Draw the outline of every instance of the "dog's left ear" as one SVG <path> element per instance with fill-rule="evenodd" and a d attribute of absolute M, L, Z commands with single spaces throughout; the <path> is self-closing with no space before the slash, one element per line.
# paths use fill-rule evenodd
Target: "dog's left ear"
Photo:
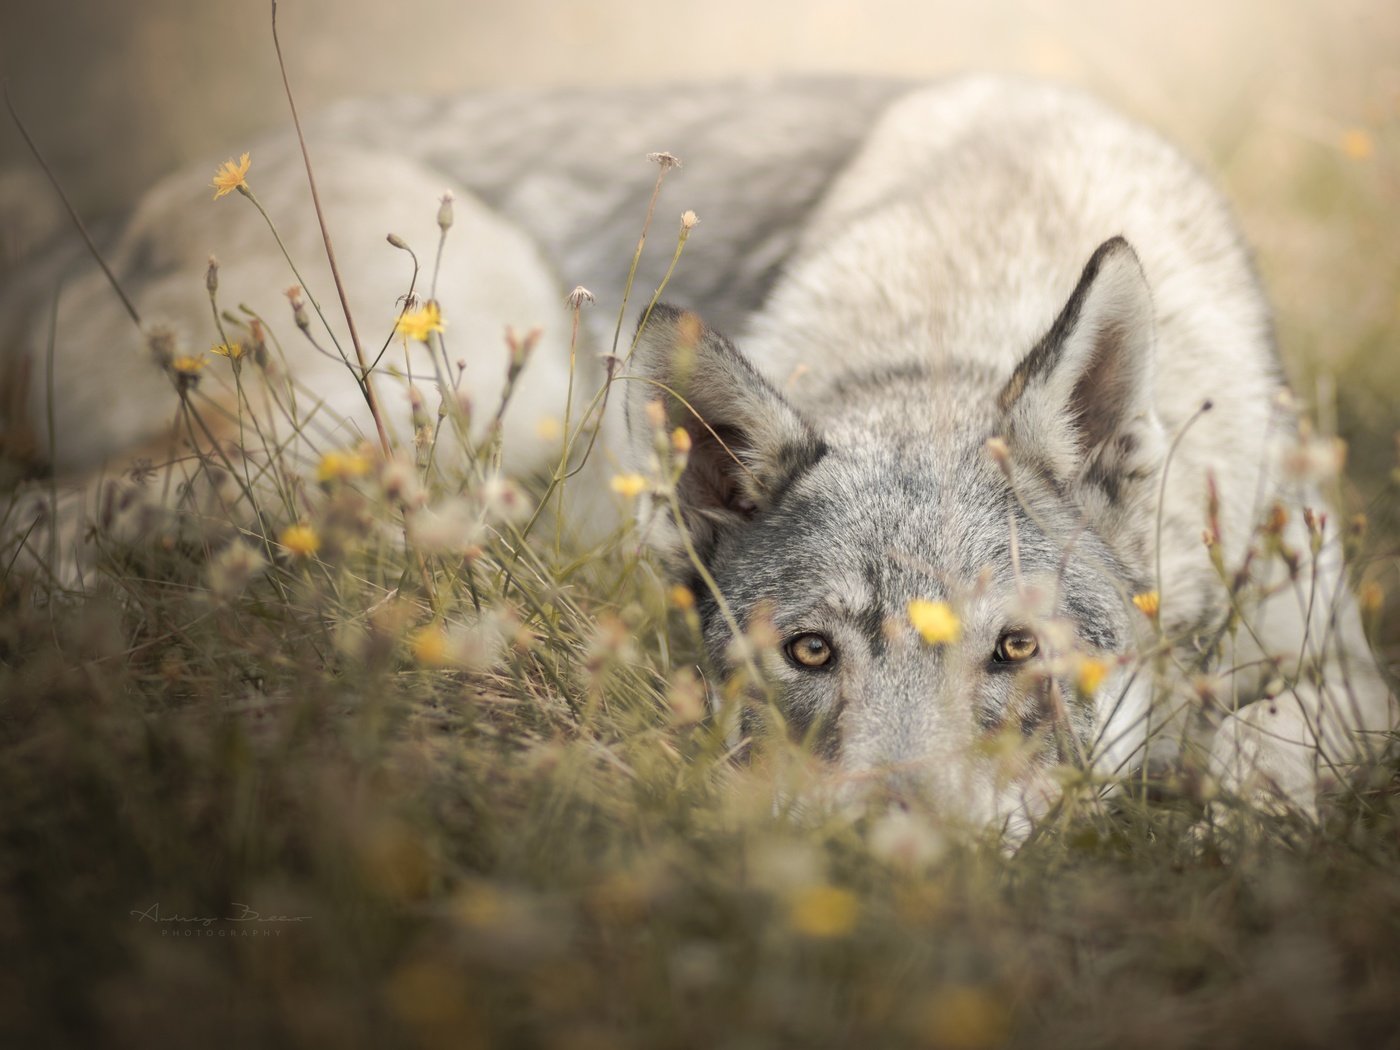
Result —
<path fill-rule="evenodd" d="M 1014 460 L 1019 452 L 1056 474 L 1107 538 L 1126 555 L 1135 555 L 1144 540 L 1141 531 L 1155 498 L 1154 482 L 1166 447 L 1154 408 L 1155 324 L 1151 292 L 1136 254 L 1125 239 L 1117 236 L 1101 245 L 1089 260 L 1071 296 L 1048 332 L 1020 363 L 998 397 L 1005 432 Z"/>

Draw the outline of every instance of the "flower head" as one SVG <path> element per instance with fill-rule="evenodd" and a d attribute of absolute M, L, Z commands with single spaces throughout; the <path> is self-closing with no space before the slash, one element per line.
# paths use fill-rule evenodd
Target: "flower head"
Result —
<path fill-rule="evenodd" d="M 1109 662 L 1105 659 L 1093 657 L 1087 657 L 1079 661 L 1076 673 L 1076 687 L 1079 693 L 1084 696 L 1092 696 L 1098 691 L 1109 671 Z"/>
<path fill-rule="evenodd" d="M 416 661 L 427 666 L 443 666 L 449 662 L 449 649 L 447 635 L 439 625 L 431 624 L 416 630 L 410 637 L 410 648 Z"/>
<path fill-rule="evenodd" d="M 1364 128 L 1352 127 L 1343 132 L 1340 138 L 1340 146 L 1343 153 L 1351 159 L 1359 161 L 1369 159 L 1375 151 L 1375 141 L 1372 135 Z"/>
<path fill-rule="evenodd" d="M 925 642 L 931 645 L 938 645 L 955 642 L 960 638 L 961 626 L 958 616 L 946 602 L 916 599 L 909 602 L 907 609 L 909 620 Z"/>
<path fill-rule="evenodd" d="M 367 457 L 357 451 L 344 451 L 332 450 L 322 456 L 317 468 L 317 480 L 322 483 L 347 480 L 364 476 L 370 472 L 371 465 Z"/>
<path fill-rule="evenodd" d="M 1150 618 L 1154 619 L 1158 616 L 1160 609 L 1160 595 L 1158 591 L 1152 590 L 1137 594 L 1132 597 L 1133 604 L 1144 614 Z"/>
<path fill-rule="evenodd" d="M 280 536 L 280 544 L 292 554 L 299 557 L 308 558 L 315 554 L 320 548 L 320 537 L 312 526 L 304 524 L 295 524 L 284 529 Z"/>
<path fill-rule="evenodd" d="M 250 153 L 244 152 L 236 164 L 232 159 L 227 161 L 219 168 L 214 177 L 211 184 L 216 191 L 213 199 L 217 200 L 237 189 L 246 188 L 246 176 L 250 167 Z"/>
<path fill-rule="evenodd" d="M 211 353 L 232 360 L 237 360 L 242 358 L 244 354 L 244 349 L 241 343 L 234 342 L 232 343 L 226 343 L 217 345 L 211 348 Z"/>
<path fill-rule="evenodd" d="M 615 475 L 610 482 L 611 491 L 627 498 L 635 498 L 645 491 L 647 487 L 647 481 L 642 475 L 635 473 Z"/>
<path fill-rule="evenodd" d="M 430 300 L 419 309 L 404 311 L 395 323 L 395 331 L 406 338 L 426 343 L 431 332 L 442 332 L 445 326 L 436 302 Z"/>
<path fill-rule="evenodd" d="M 172 375 L 175 380 L 180 391 L 186 391 L 198 384 L 200 373 L 207 363 L 207 359 L 202 355 L 178 354 L 170 360 L 168 366 Z"/>
<path fill-rule="evenodd" d="M 851 892 L 831 885 L 813 885 L 800 890 L 791 903 L 789 914 L 790 925 L 798 932 L 810 938 L 830 938 L 842 936 L 850 932 L 856 924 L 859 908 L 857 899 Z"/>
<path fill-rule="evenodd" d="M 236 540 L 211 560 L 208 572 L 210 587 L 216 594 L 231 598 L 241 593 L 253 577 L 266 568 L 266 560 L 258 550 L 242 540 Z"/>

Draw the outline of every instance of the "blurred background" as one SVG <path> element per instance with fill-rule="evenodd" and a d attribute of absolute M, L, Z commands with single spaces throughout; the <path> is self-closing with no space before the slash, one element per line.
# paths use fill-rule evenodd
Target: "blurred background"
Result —
<path fill-rule="evenodd" d="M 1172 4 L 1126 4 L 1118 0 L 985 0 L 976 4 L 935 0 L 658 0 L 643 6 L 629 0 L 514 0 L 510 4 L 480 0 L 283 0 L 280 19 L 289 68 L 304 113 L 346 95 L 392 92 L 453 92 L 485 86 L 638 83 L 775 71 L 840 71 L 927 76 L 974 68 L 1036 73 L 1090 86 L 1121 108 L 1167 132 L 1222 183 L 1237 207 L 1280 315 L 1280 342 L 1299 393 L 1327 418 L 1335 400 L 1339 428 L 1352 442 L 1352 473 L 1361 486 L 1355 504 L 1383 518 L 1394 510 L 1370 503 L 1395 464 L 1395 405 L 1400 395 L 1400 5 L 1391 0 L 1181 0 Z M 172 164 L 235 155 L 253 134 L 289 122 L 272 50 L 267 0 L 7 0 L 0 12 L 0 72 L 81 209 L 93 216 L 125 206 Z M 0 173 L 28 163 L 12 126 L 0 126 Z"/>

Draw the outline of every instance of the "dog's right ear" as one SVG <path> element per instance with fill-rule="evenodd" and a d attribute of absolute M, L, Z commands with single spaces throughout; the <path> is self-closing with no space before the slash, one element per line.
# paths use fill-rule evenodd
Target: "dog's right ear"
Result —
<path fill-rule="evenodd" d="M 687 535 L 701 559 L 707 561 L 723 534 L 744 524 L 767 508 L 794 476 L 816 462 L 827 451 L 819 437 L 741 353 L 724 336 L 706 327 L 696 314 L 659 303 L 641 325 L 625 381 L 628 446 L 632 468 L 650 478 L 658 473 L 657 437 L 683 428 L 691 440 L 686 467 L 676 488 L 682 519 L 680 527 L 665 500 L 644 501 L 639 510 L 646 538 L 683 575 L 689 558 L 685 542 Z"/>

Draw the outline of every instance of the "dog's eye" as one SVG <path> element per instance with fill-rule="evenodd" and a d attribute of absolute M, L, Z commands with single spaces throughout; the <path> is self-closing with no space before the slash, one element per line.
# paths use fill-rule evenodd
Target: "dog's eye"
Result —
<path fill-rule="evenodd" d="M 1034 634 L 1025 629 L 1014 629 L 1003 633 L 997 643 L 993 658 L 998 663 L 1016 663 L 1025 661 L 1036 655 L 1038 648 L 1038 643 Z"/>
<path fill-rule="evenodd" d="M 789 640 L 784 647 L 786 655 L 793 664 L 803 669 L 821 669 L 831 666 L 835 659 L 835 651 L 828 639 L 817 633 L 804 633 Z"/>

